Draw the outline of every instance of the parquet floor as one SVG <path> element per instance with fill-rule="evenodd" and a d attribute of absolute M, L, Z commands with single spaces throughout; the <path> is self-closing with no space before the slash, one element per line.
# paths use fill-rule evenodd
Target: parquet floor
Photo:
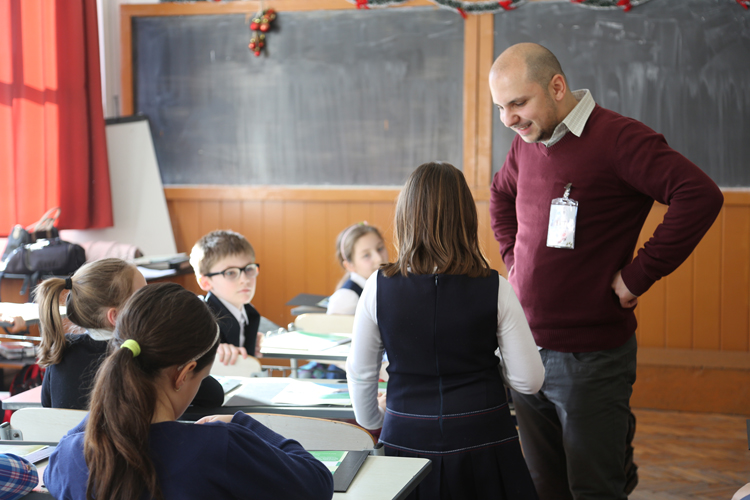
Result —
<path fill-rule="evenodd" d="M 675 500 L 714 499 L 730 500 L 735 491 L 750 480 L 750 457 L 746 428 L 746 420 L 744 416 L 652 410 L 634 410 L 637 420 L 635 443 L 635 461 L 639 468 L 639 485 L 630 496 L 629 500 Z"/>

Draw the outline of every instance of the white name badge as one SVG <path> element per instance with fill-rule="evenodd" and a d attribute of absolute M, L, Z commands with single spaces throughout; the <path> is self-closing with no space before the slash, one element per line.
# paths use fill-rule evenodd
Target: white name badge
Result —
<path fill-rule="evenodd" d="M 574 249 L 577 211 L 578 207 L 578 202 L 569 198 L 570 191 L 572 187 L 572 183 L 568 183 L 565 188 L 564 197 L 553 199 L 551 203 L 548 229 L 547 242 L 547 247 Z"/>

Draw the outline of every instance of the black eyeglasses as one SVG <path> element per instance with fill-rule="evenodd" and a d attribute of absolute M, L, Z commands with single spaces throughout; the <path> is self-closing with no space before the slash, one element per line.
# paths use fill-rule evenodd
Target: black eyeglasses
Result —
<path fill-rule="evenodd" d="M 260 267 L 259 263 L 253 263 L 249 264 L 243 268 L 235 267 L 228 268 L 222 271 L 218 272 L 211 273 L 204 275 L 207 277 L 212 277 L 218 275 L 223 275 L 227 280 L 232 281 L 239 279 L 241 273 L 244 272 L 248 278 L 252 278 L 257 276 Z"/>

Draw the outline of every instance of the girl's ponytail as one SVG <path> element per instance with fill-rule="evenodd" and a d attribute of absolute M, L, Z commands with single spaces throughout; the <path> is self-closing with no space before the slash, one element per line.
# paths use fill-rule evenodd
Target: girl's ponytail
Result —
<path fill-rule="evenodd" d="M 41 337 L 38 364 L 43 367 L 59 363 L 62 359 L 66 344 L 62 318 L 60 312 L 60 295 L 66 287 L 66 280 L 61 278 L 50 278 L 42 282 L 36 289 L 35 300 L 39 307 L 39 325 Z"/>
<path fill-rule="evenodd" d="M 59 310 L 63 290 L 69 290 L 65 300 L 67 318 L 72 324 L 85 329 L 113 329 L 107 318 L 108 308 L 120 309 L 133 292 L 133 284 L 136 268 L 122 259 L 108 258 L 85 264 L 70 278 L 50 278 L 43 281 L 37 288 L 36 301 L 39 305 L 41 341 L 40 345 L 39 364 L 44 367 L 61 363 L 66 346 L 64 325 Z"/>

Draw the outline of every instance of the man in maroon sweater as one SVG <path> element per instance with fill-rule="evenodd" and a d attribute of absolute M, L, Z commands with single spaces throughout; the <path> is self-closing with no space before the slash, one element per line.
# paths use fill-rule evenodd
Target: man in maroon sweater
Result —
<path fill-rule="evenodd" d="M 490 73 L 491 94 L 504 124 L 517 133 L 502 169 L 492 182 L 490 207 L 493 230 L 509 273 L 509 279 L 522 304 L 546 368 L 546 381 L 536 396 L 513 393 L 523 448 L 541 500 L 624 499 L 635 484 L 627 482 L 629 430 L 632 425 L 629 403 L 636 370 L 635 304 L 654 282 L 675 270 L 689 255 L 719 214 L 724 199 L 716 184 L 695 165 L 668 146 L 664 138 L 641 123 L 597 106 L 588 90 L 571 91 L 554 54 L 536 44 L 519 44 L 506 49 L 495 62 Z M 637 239 L 654 200 L 670 206 L 663 222 L 633 259 Z"/>

